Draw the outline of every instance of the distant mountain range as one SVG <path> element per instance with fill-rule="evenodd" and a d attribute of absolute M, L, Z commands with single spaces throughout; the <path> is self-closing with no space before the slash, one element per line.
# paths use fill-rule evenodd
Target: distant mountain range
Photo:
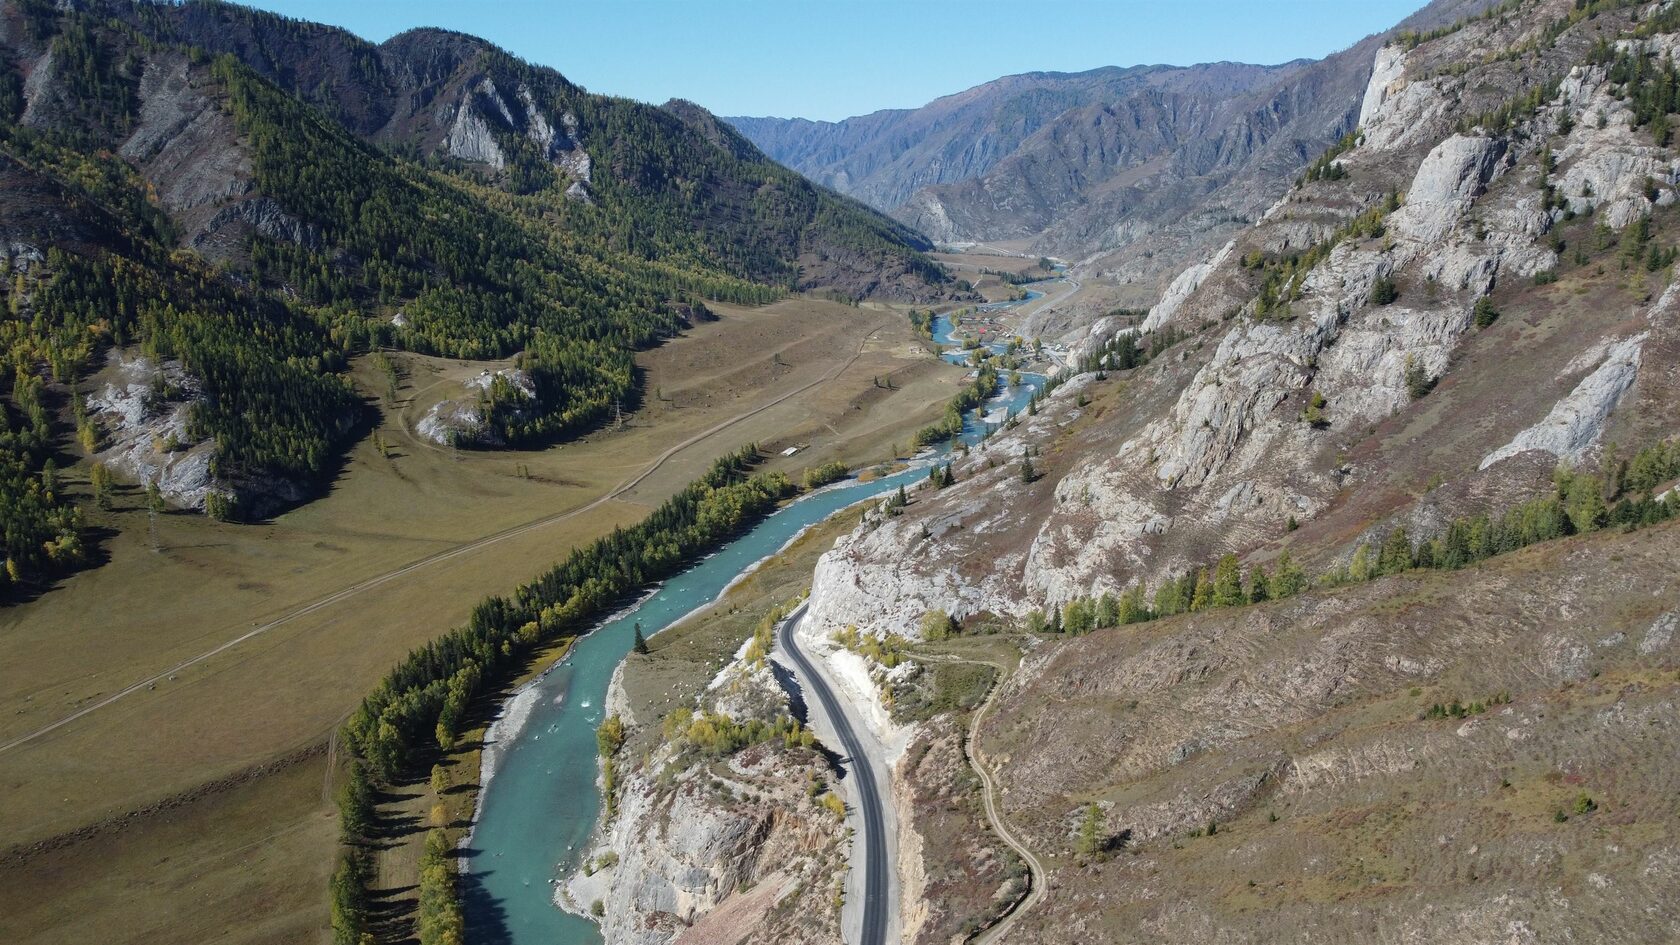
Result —
<path fill-rule="evenodd" d="M 881 111 L 836 122 L 742 117 L 727 119 L 769 155 L 820 183 L 856 197 L 945 243 L 1025 241 L 1031 250 L 1094 263 L 1119 279 L 1141 283 L 1140 301 L 1151 301 L 1160 277 L 1200 248 L 1229 236 L 1275 201 L 1302 167 L 1353 128 L 1375 51 L 1393 30 L 1325 58 L 1265 66 L 1223 62 L 1181 67 L 1157 65 L 1009 76 L 936 100 L 918 109 Z M 1429 29 L 1490 6 L 1489 0 L 1436 0 L 1395 28 Z"/>

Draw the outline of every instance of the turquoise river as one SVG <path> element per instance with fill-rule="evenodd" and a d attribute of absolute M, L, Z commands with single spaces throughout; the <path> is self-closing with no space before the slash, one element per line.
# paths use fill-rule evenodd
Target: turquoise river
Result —
<path fill-rule="evenodd" d="M 925 478 L 929 461 L 925 459 L 896 474 L 864 483 L 854 478 L 803 497 L 780 510 L 580 639 L 563 659 L 533 684 L 537 689 L 531 713 L 516 733 L 498 746 L 499 757 L 492 780 L 482 794 L 471 840 L 463 851 L 466 865 L 462 883 L 470 941 L 478 945 L 595 945 L 602 940 L 593 921 L 561 911 L 554 902 L 555 883 L 572 874 L 586 853 L 600 810 L 595 736 L 610 678 L 633 644 L 634 624 L 653 634 L 710 602 L 753 564 L 778 551 L 807 527 L 852 504 Z M 1045 379 L 1026 373 L 1020 385 L 1000 388 L 996 396 L 966 419 L 962 439 L 973 444 L 985 434 L 988 421 L 1020 410 Z M 939 316 L 933 339 L 946 348 L 946 359 L 961 362 L 949 319 Z"/>

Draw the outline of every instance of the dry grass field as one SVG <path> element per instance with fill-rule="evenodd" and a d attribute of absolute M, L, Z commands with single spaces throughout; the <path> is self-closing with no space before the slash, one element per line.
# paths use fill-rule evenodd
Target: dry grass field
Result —
<path fill-rule="evenodd" d="M 325 885 L 334 835 L 323 746 L 330 731 L 401 653 L 457 624 L 479 598 L 532 577 L 576 544 L 638 519 L 717 456 L 750 441 L 810 448 L 771 464 L 794 474 L 833 457 L 855 462 L 881 457 L 943 409 L 961 371 L 943 365 L 919 344 L 899 311 L 797 299 L 758 309 L 718 308 L 722 318 L 639 357 L 647 374 L 648 404 L 619 427 L 537 452 L 469 452 L 429 445 L 412 434 L 412 422 L 485 365 L 400 356 L 404 378 L 393 400 L 379 397 L 385 455 L 370 438 L 354 446 L 327 496 L 261 524 L 223 527 L 186 513 L 149 517 L 138 494 L 119 498 L 115 511 L 95 516 L 106 561 L 33 600 L 0 613 L 0 786 L 7 800 L 0 810 L 0 940 L 200 942 L 215 928 L 229 941 L 295 941 L 325 934 Z M 255 630 L 262 633 L 173 673 L 169 670 Z M 366 364 L 357 374 L 364 391 L 383 392 L 384 381 Z M 102 708 L 100 702 L 159 673 L 163 677 Z M 16 741 L 91 707 L 90 712 L 25 743 Z M 66 883 L 86 889 L 83 909 L 65 894 Z M 285 756 L 295 760 L 278 770 L 250 773 Z M 130 816 L 167 801 L 167 812 Z"/>

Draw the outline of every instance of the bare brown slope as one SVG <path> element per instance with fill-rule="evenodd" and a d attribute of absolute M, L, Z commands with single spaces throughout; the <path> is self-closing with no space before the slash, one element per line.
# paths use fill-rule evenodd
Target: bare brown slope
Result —
<path fill-rule="evenodd" d="M 1461 573 L 1415 573 L 1329 594 L 1115 630 L 1043 648 L 1023 666 L 981 737 L 985 751 L 1000 754 L 1009 815 L 1052 860 L 1050 902 L 1024 920 L 1022 941 L 1116 940 L 1139 935 L 1161 942 L 1222 941 L 1671 941 L 1680 921 L 1670 889 L 1680 876 L 1680 843 L 1672 800 L 1680 783 L 1670 760 L 1680 748 L 1680 647 L 1675 639 L 1680 583 L 1670 564 L 1680 552 L 1680 527 L 1670 524 L 1644 533 L 1599 535 L 1540 546 Z M 1093 801 L 1117 852 L 1101 866 L 1070 863 L 1075 826 Z M 1470 706 L 1464 717 L 1424 718 L 1433 704 Z"/>

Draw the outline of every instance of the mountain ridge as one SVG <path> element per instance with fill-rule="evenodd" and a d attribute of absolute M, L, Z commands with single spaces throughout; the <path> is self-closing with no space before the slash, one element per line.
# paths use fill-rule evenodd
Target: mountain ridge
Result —
<path fill-rule="evenodd" d="M 963 140 L 946 140 L 936 149 L 917 141 L 928 136 L 924 126 L 952 101 L 979 102 L 999 113 L 1019 102 L 1006 77 L 934 100 L 922 108 L 872 114 L 825 125 L 730 119 L 769 154 L 814 179 L 886 210 L 943 243 L 1019 242 L 1031 253 L 1061 255 L 1104 286 L 1103 301 L 1110 305 L 1151 305 L 1175 269 L 1257 217 L 1305 164 L 1352 128 L 1375 49 L 1403 29 L 1429 29 L 1492 6 L 1494 0 L 1436 0 L 1392 27 L 1317 60 L 1299 59 L 1271 66 L 1221 62 L 1184 66 L 1106 67 L 1073 76 L 1174 76 L 1178 80 L 1114 87 L 1101 102 L 1063 95 L 1017 106 L 1041 109 L 1018 126 L 1022 133 L 1000 140 L 965 126 Z M 1100 308 L 1041 326 L 1056 334 L 1085 323 Z M 979 159 L 953 162 L 947 158 L 979 149 Z"/>
<path fill-rule="evenodd" d="M 0 6 L 0 137 L 11 186 L 0 192 L 11 311 L 34 317 L 12 342 L 16 384 L 43 383 L 16 402 L 30 419 L 11 459 L 37 480 L 66 432 L 110 475 L 155 490 L 158 505 L 201 508 L 219 517 L 262 517 L 320 494 L 348 445 L 366 434 L 366 410 L 347 379 L 349 360 L 381 347 L 512 364 L 482 391 L 465 389 L 424 425 L 438 441 L 484 447 L 540 445 L 583 432 L 641 396 L 632 356 L 708 316 L 705 299 L 758 303 L 803 290 L 924 302 L 961 293 L 923 252 L 930 243 L 899 221 L 805 181 L 693 108 L 670 110 L 587 92 L 554 70 L 522 62 L 481 39 L 434 29 L 410 30 L 376 46 L 344 31 L 222 3 L 11 0 Z M 11 541 L 19 581 L 57 571 L 85 558 L 69 507 L 48 480 L 42 503 Z M 49 555 L 39 549 L 50 535 L 65 543 Z"/>

